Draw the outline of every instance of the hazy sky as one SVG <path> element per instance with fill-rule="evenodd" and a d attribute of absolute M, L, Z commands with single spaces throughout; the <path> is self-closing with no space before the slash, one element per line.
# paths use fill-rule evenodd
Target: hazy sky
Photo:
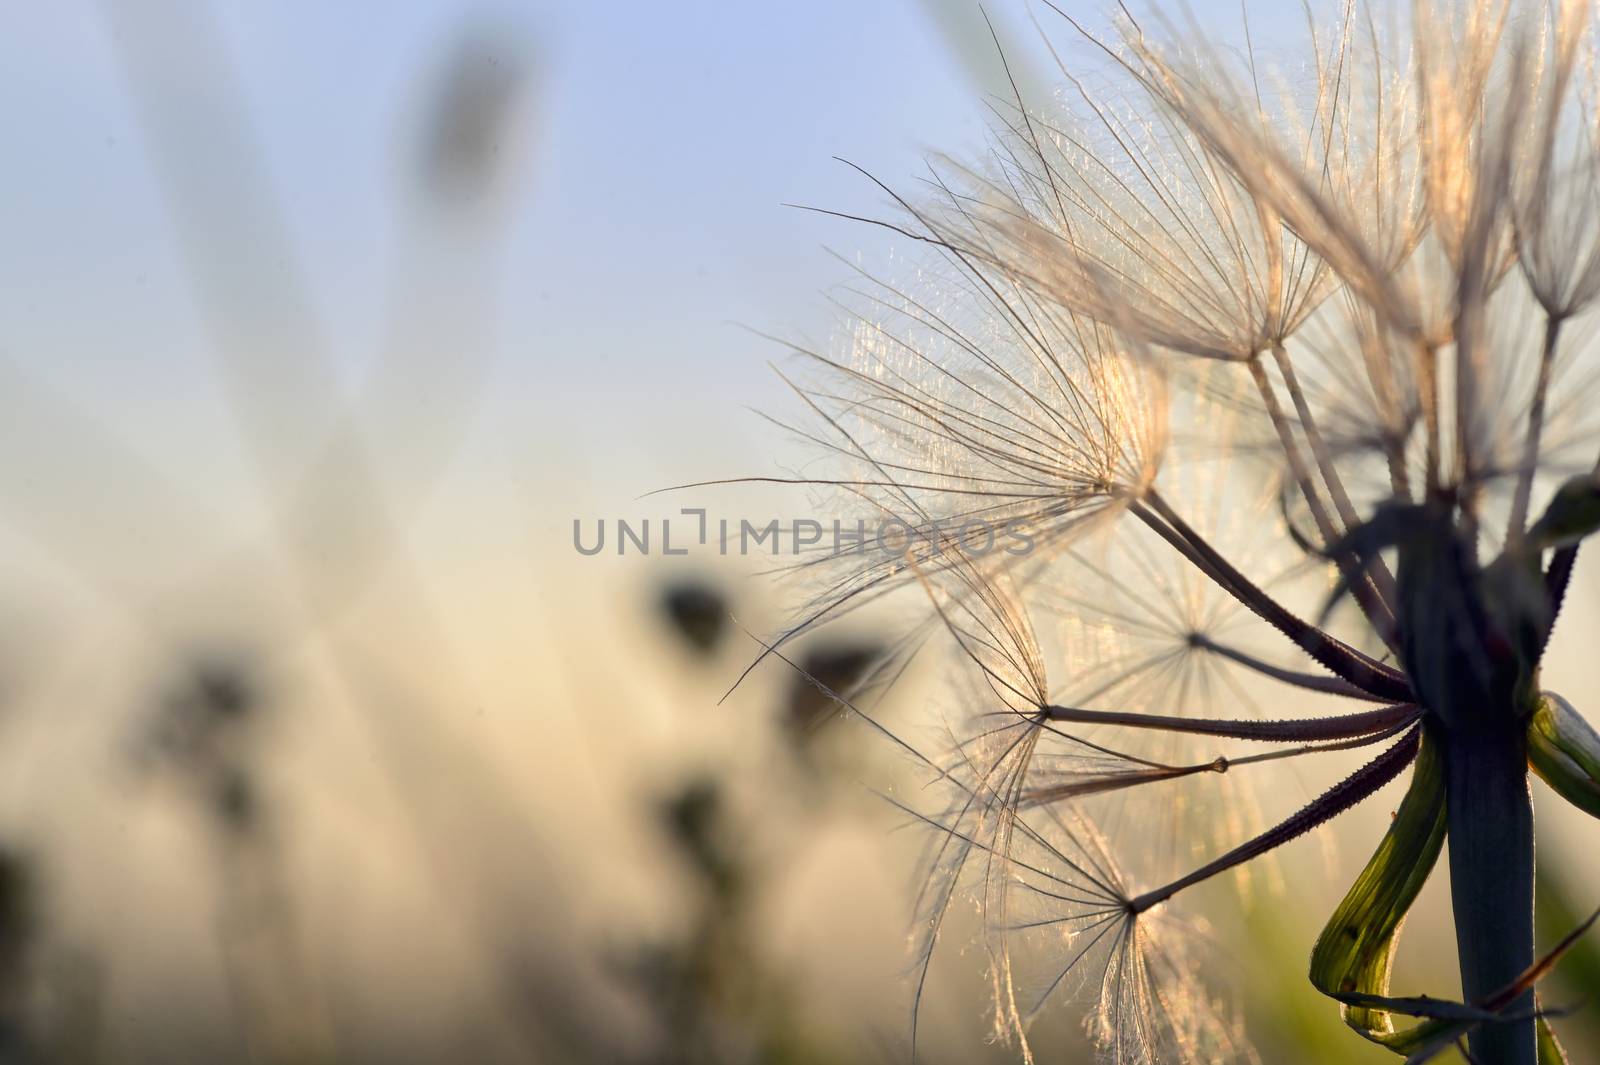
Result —
<path fill-rule="evenodd" d="M 983 148 L 986 94 L 1006 88 L 976 0 L 827 0 L 802 6 L 702 1 L 659 3 L 221 2 L 59 0 L 0 12 L 0 118 L 9 160 L 0 175 L 0 401 L 11 404 L 0 462 L 0 501 L 71 567 L 92 556 L 125 556 L 130 535 L 183 558 L 184 507 L 230 512 L 260 474 L 225 392 L 200 278 L 229 274 L 270 315 L 297 288 L 306 292 L 314 325 L 287 341 L 246 312 L 226 314 L 268 383 L 280 363 L 302 369 L 300 392 L 251 383 L 244 401 L 268 427 L 270 459 L 289 466 L 353 393 L 385 465 L 423 468 L 400 491 L 430 482 L 441 453 L 475 500 L 520 493 L 557 523 L 577 508 L 699 478 L 775 471 L 774 433 L 745 407 L 784 410 L 787 395 L 767 364 L 785 352 L 741 327 L 824 342 L 841 324 L 824 293 L 850 276 L 826 251 L 885 247 L 884 232 L 783 206 L 794 203 L 881 214 L 886 197 L 832 156 L 851 158 L 900 188 L 913 184 L 930 149 L 970 156 Z M 531 70 L 526 102 L 508 138 L 504 196 L 473 242 L 442 253 L 417 223 L 415 145 L 447 55 L 473 26 L 490 39 L 489 54 Z M 151 128 L 126 73 L 130 54 L 144 57 L 181 171 L 212 175 L 214 197 L 195 213 L 214 250 L 206 270 L 183 258 L 178 215 L 195 204 L 156 163 Z M 1004 0 L 987 5 L 1028 94 L 1047 93 L 1054 83 L 1035 17 L 1073 62 L 1090 56 L 1062 19 L 1041 4 Z M 386 351 L 401 383 L 385 391 L 369 374 Z M 159 490 L 173 502 L 145 527 L 134 521 Z M 1238 9 L 1193 17 L 1236 35 Z M 1072 0 L 1067 8 L 1103 25 L 1103 4 Z M 207 34 L 175 32 L 206 10 Z M 120 11 L 135 31 L 116 31 L 106 10 Z M 226 162 L 241 144 L 253 158 Z"/>
<path fill-rule="evenodd" d="M 331 352 L 349 366 L 370 358 L 393 306 L 391 276 L 407 267 L 396 231 L 415 116 L 447 47 L 467 24 L 490 25 L 507 55 L 531 58 L 533 106 L 523 115 L 531 136 L 505 213 L 498 406 L 545 423 L 551 438 L 651 439 L 681 427 L 726 429 L 730 402 L 766 402 L 779 394 L 764 361 L 779 352 L 726 323 L 790 334 L 825 332 L 832 317 L 820 294 L 845 275 L 821 245 L 848 251 L 880 235 L 781 206 L 785 201 L 872 211 L 883 197 L 830 157 L 841 154 L 903 185 L 930 147 L 970 152 L 982 144 L 984 92 L 1000 86 L 977 4 L 953 0 L 829 0 L 800 7 L 733 2 L 611 3 L 306 2 L 214 3 L 217 59 L 235 69 L 258 145 Z M 0 118 L 10 163 L 0 173 L 0 290 L 6 293 L 0 352 L 143 436 L 176 432 L 163 405 L 176 391 L 208 388 L 189 284 L 173 250 L 174 234 L 100 6 L 80 0 L 9 6 L 0 19 Z M 1059 38 L 1072 35 L 1057 14 L 1019 0 L 988 5 L 1020 69 L 1043 67 L 1031 11 Z M 162 59 L 190 95 L 208 96 L 205 61 L 187 73 L 180 46 Z M 158 23 L 181 4 L 127 0 L 128 9 Z M 1075 0 L 1068 9 L 1092 16 L 1099 5 Z"/>

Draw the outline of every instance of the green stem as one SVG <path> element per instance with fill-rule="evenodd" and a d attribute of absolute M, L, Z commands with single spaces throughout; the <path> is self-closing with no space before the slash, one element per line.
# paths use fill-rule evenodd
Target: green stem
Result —
<path fill-rule="evenodd" d="M 1464 999 L 1469 1004 L 1486 1000 L 1517 979 L 1534 961 L 1533 908 L 1534 867 L 1533 818 L 1528 782 L 1526 744 L 1518 728 L 1457 731 L 1445 737 L 1448 839 L 1453 908 Z M 1481 1026 L 1468 1037 L 1473 1057 L 1486 1065 L 1537 1065 L 1532 990 L 1509 1003 L 1508 1012 L 1526 1019 Z M 1508 726 L 1517 720 L 1508 714 Z"/>

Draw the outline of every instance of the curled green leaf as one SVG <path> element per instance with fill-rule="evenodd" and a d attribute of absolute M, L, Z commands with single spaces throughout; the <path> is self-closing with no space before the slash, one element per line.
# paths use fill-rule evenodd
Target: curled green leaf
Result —
<path fill-rule="evenodd" d="M 1600 529 L 1600 476 L 1584 475 L 1571 478 L 1559 488 L 1546 511 L 1528 531 L 1527 546 L 1535 552 L 1571 546 Z"/>
<path fill-rule="evenodd" d="M 1387 995 L 1394 953 L 1403 921 L 1439 856 L 1446 833 L 1444 766 L 1435 745 L 1424 736 L 1408 791 L 1379 847 L 1334 913 L 1312 950 L 1310 980 L 1321 992 L 1340 1001 L 1344 1022 L 1368 1039 L 1407 1054 L 1427 1039 L 1419 1027 L 1396 1033 L 1390 1010 L 1361 1002 L 1365 997 Z"/>
<path fill-rule="evenodd" d="M 1341 993 L 1334 996 L 1345 1003 L 1428 1020 L 1402 1032 L 1376 1035 L 1362 1032 L 1370 1039 L 1407 1056 L 1405 1065 L 1423 1065 L 1470 1035 L 1480 1025 L 1511 1023 L 1531 1016 L 1514 1005 L 1517 999 L 1535 987 L 1600 919 L 1600 910 L 1596 910 L 1504 988 L 1472 1004 L 1433 999 L 1428 997 L 1391 998 L 1368 993 Z M 1536 1020 L 1536 1065 L 1568 1065 L 1565 1053 L 1548 1022 L 1549 1017 L 1562 1011 L 1550 1011 L 1537 1004 L 1530 1015 Z"/>
<path fill-rule="evenodd" d="M 1543 692 L 1529 721 L 1527 736 L 1530 766 L 1549 786 L 1568 801 L 1594 816 L 1600 817 L 1600 736 L 1580 714 L 1562 697 L 1550 692 Z"/>

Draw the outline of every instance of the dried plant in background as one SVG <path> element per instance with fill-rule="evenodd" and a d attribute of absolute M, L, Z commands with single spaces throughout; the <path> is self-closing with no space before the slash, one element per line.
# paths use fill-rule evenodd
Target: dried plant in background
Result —
<path fill-rule="evenodd" d="M 794 384 L 812 420 L 797 430 L 833 465 L 793 480 L 841 496 L 845 511 L 904 529 L 903 550 L 810 556 L 800 564 L 812 594 L 772 654 L 797 635 L 899 591 L 921 607 L 870 682 L 895 676 L 897 660 L 942 631 L 959 663 L 930 745 L 856 710 L 929 778 L 891 801 L 933 831 L 918 908 L 916 1002 L 954 900 L 970 892 L 982 914 L 998 1032 L 1021 1046 L 1038 1011 L 1076 990 L 1093 1004 L 1090 1030 L 1108 1061 L 1235 1061 L 1251 1056 L 1229 1004 L 1206 987 L 1196 926 L 1174 908 L 1181 893 L 1320 827 L 1410 771 L 1410 785 L 1388 832 L 1314 946 L 1310 977 L 1359 1034 L 1417 1062 L 1458 1044 L 1477 1062 L 1526 1065 L 1564 1060 L 1534 993 L 1552 958 L 1535 959 L 1530 767 L 1573 803 L 1600 814 L 1600 739 L 1568 702 L 1540 688 L 1539 670 L 1582 540 L 1600 526 L 1591 311 L 1600 293 L 1600 149 L 1591 4 L 1415 0 L 1406 19 L 1351 3 L 1313 30 L 1303 66 L 1269 76 L 1250 45 L 1236 54 L 1206 44 L 1198 26 L 1124 16 L 1110 39 L 1068 21 L 1097 61 L 1092 77 L 1064 60 L 1062 105 L 997 104 L 993 154 L 979 165 L 935 160 L 922 195 L 892 193 L 895 215 L 873 220 L 927 252 L 914 277 L 863 275 L 843 298 L 855 324 L 846 355 L 798 348 L 812 370 Z M 1462 995 L 1392 997 L 1388 977 L 1402 921 L 1448 839 Z M 1355 749 L 1366 763 L 1275 825 L 1229 799 L 1223 787 L 1280 761 Z M 998 551 L 978 528 L 1027 528 L 1030 551 Z M 1167 874 L 1181 836 L 1209 852 Z M 1283 688 L 1265 715 L 1249 693 L 1268 683 Z M 1035 627 L 1065 617 L 1059 639 Z"/>

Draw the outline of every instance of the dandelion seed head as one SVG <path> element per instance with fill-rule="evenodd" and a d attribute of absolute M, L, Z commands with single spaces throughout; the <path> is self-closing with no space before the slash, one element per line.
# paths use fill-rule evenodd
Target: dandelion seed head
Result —
<path fill-rule="evenodd" d="M 1529 111 L 1538 119 L 1525 127 L 1514 193 L 1518 262 L 1536 299 L 1550 313 L 1564 317 L 1579 314 L 1600 295 L 1600 168 L 1593 162 L 1600 151 L 1600 109 L 1596 109 L 1597 41 L 1593 6 L 1580 0 L 1564 0 L 1546 16 L 1537 50 L 1537 71 L 1531 78 Z"/>
<path fill-rule="evenodd" d="M 839 295 L 853 322 L 844 354 L 803 351 L 815 372 L 795 387 L 817 422 L 804 433 L 831 465 L 803 480 L 912 532 L 899 556 L 806 562 L 816 589 L 789 636 L 889 593 L 906 592 L 915 637 L 896 647 L 942 649 L 952 664 L 932 744 L 896 743 L 928 779 L 917 803 L 895 803 L 930 832 L 916 904 L 917 1003 L 949 912 L 964 897 L 977 909 L 997 1031 L 1031 1059 L 1026 1033 L 1041 1011 L 1070 999 L 1091 1006 L 1088 1031 L 1107 1062 L 1253 1061 L 1236 1016 L 1205 979 L 1206 934 L 1172 900 L 1193 885 L 1230 871 L 1244 888 L 1259 859 L 1373 794 L 1411 765 L 1455 678 L 1532 676 L 1565 578 L 1518 555 L 1556 476 L 1591 471 L 1600 436 L 1595 304 L 1600 301 L 1600 133 L 1594 15 L 1589 0 L 1415 0 L 1406 16 L 1348 0 L 1334 19 L 1313 24 L 1302 64 L 1274 71 L 1249 47 L 1230 55 L 1168 19 L 1123 23 L 1111 37 L 1071 25 L 1104 66 L 1104 80 L 1063 64 L 1060 100 L 998 102 L 990 156 L 974 162 L 932 160 L 922 197 L 896 195 L 892 228 L 923 254 L 916 269 L 859 279 Z M 1271 825 L 1251 793 L 1275 761 L 1366 748 L 1365 765 Z M 983 552 L 954 528 L 973 518 L 1028 525 L 1035 549 L 1018 556 Z"/>

